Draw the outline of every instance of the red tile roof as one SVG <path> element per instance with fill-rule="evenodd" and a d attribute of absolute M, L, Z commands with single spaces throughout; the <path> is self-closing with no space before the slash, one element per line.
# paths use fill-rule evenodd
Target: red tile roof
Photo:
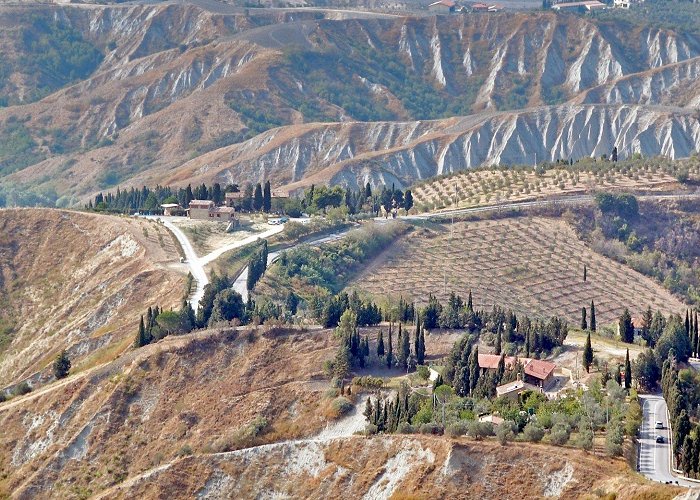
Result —
<path fill-rule="evenodd" d="M 548 361 L 531 359 L 525 366 L 524 371 L 526 375 L 529 375 L 539 379 L 544 380 L 552 374 L 556 368 L 556 364 Z"/>
<path fill-rule="evenodd" d="M 532 376 L 541 380 L 545 380 L 556 368 L 556 364 L 548 361 L 531 359 L 532 358 L 517 358 L 519 362 L 523 364 L 525 374 Z M 497 369 L 500 358 L 500 356 L 495 354 L 485 354 L 479 353 L 478 357 L 479 367 L 483 369 Z M 511 368 L 515 365 L 516 357 L 506 356 L 504 360 L 507 368 Z"/>

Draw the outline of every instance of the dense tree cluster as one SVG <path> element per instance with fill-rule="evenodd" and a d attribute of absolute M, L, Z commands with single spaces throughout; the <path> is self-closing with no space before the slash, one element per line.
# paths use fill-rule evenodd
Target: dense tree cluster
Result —
<path fill-rule="evenodd" d="M 551 350 L 556 347 L 561 346 L 568 333 L 568 323 L 555 315 L 547 321 L 530 318 L 524 315 L 517 316 L 514 312 L 494 305 L 491 311 L 478 310 L 473 307 L 471 291 L 466 304 L 461 297 L 452 293 L 444 306 L 434 295 L 429 295 L 427 305 L 420 313 L 425 328 L 430 330 L 435 328 L 464 329 L 473 334 L 487 334 L 492 340 L 499 355 L 504 345 L 511 344 L 512 355 L 521 346 L 526 356 Z"/>
<path fill-rule="evenodd" d="M 94 204 L 91 200 L 86 208 L 102 211 L 128 213 L 136 211 L 151 212 L 157 212 L 161 210 L 160 205 L 164 203 L 177 203 L 181 206 L 186 208 L 193 199 L 213 200 L 217 205 L 223 204 L 226 192 L 238 192 L 239 188 L 234 183 L 223 188 L 218 182 L 209 187 L 204 183 L 194 188 L 190 185 L 178 189 L 169 187 L 157 186 L 150 188 L 145 186 L 140 189 L 132 188 L 128 190 L 117 189 L 116 193 L 107 192 L 106 194 L 98 193 L 94 200 Z"/>
<path fill-rule="evenodd" d="M 327 328 L 337 326 L 341 317 L 345 311 L 350 310 L 354 313 L 357 324 L 361 326 L 366 326 L 375 325 L 381 322 L 382 318 L 381 311 L 377 305 L 370 301 L 363 301 L 359 296 L 356 290 L 349 295 L 345 291 L 333 296 L 329 295 L 325 296 L 314 296 L 311 302 L 311 312 L 314 318 L 322 325 Z"/>
<path fill-rule="evenodd" d="M 327 210 L 329 208 L 336 208 L 345 207 L 349 214 L 368 213 L 379 214 L 382 208 L 389 213 L 393 208 L 409 210 L 413 207 L 413 197 L 410 189 L 403 191 L 393 185 L 389 187 L 385 185 L 378 186 L 373 189 L 369 182 L 365 186 L 355 190 L 348 188 L 344 190 L 340 187 L 312 186 L 306 190 L 301 200 L 301 208 L 311 213 Z"/>
<path fill-rule="evenodd" d="M 251 258 L 249 262 L 246 286 L 249 291 L 253 290 L 256 284 L 264 274 L 267 268 L 268 260 L 268 247 L 267 240 L 264 240 L 262 246 Z"/>
<path fill-rule="evenodd" d="M 140 347 L 144 346 L 171 334 L 183 334 L 191 331 L 198 326 L 197 320 L 194 311 L 187 301 L 183 300 L 180 311 L 163 311 L 157 306 L 153 308 L 149 307 L 145 316 L 141 315 L 137 335 L 134 343 L 135 347 Z"/>
<path fill-rule="evenodd" d="M 365 409 L 363 413 L 372 427 L 374 432 L 394 433 L 398 430 L 400 424 L 409 424 L 411 420 L 418 411 L 418 398 L 409 398 L 409 391 L 398 391 L 393 399 L 388 399 L 380 397 L 375 397 L 373 403 L 371 397 L 367 398 Z"/>

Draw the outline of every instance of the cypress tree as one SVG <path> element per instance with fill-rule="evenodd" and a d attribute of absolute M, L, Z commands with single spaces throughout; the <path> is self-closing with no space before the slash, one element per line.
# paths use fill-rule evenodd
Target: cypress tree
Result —
<path fill-rule="evenodd" d="M 590 330 L 594 332 L 596 331 L 596 322 L 595 307 L 594 302 L 592 299 L 590 310 L 591 310 L 590 317 Z"/>
<path fill-rule="evenodd" d="M 480 370 L 478 360 L 478 346 L 474 346 L 470 357 L 469 364 L 469 371 L 470 395 L 476 387 L 480 374 Z"/>
<path fill-rule="evenodd" d="M 381 329 L 380 329 L 378 338 L 377 347 L 377 356 L 381 358 L 382 357 L 384 356 L 385 352 L 385 348 L 384 344 L 383 333 Z"/>
<path fill-rule="evenodd" d="M 634 340 L 634 328 L 629 310 L 626 308 L 623 313 L 619 320 L 619 330 L 621 341 L 627 343 L 632 343 Z"/>
<path fill-rule="evenodd" d="M 495 348 L 495 352 L 496 356 L 501 354 L 502 344 L 502 330 L 499 326 L 497 333 Z"/>
<path fill-rule="evenodd" d="M 393 357 L 392 334 L 392 327 L 390 323 L 388 333 L 387 353 L 386 360 L 387 368 L 391 368 L 393 364 Z"/>
<path fill-rule="evenodd" d="M 590 331 L 587 335 L 583 353 L 583 364 L 588 374 L 590 371 L 590 367 L 593 361 L 593 354 Z"/>
<path fill-rule="evenodd" d="M 622 386 L 622 376 L 619 365 L 618 363 L 616 370 L 615 379 L 618 384 L 618 385 Z"/>
<path fill-rule="evenodd" d="M 587 267 L 584 263 L 583 276 L 583 281 L 586 282 L 587 280 Z"/>
<path fill-rule="evenodd" d="M 687 308 L 686 312 L 685 321 L 684 326 L 685 324 L 685 330 L 687 335 L 689 335 L 690 331 L 689 311 Z"/>
<path fill-rule="evenodd" d="M 424 331 L 421 327 L 419 339 L 418 350 L 416 354 L 418 364 L 423 365 L 425 362 L 425 346 Z"/>
<path fill-rule="evenodd" d="M 253 206 L 254 210 L 259 211 L 263 208 L 263 199 L 262 188 L 260 184 L 261 183 L 257 183 L 255 188 L 253 200 Z"/>
<path fill-rule="evenodd" d="M 146 336 L 146 332 L 144 324 L 144 319 L 142 314 L 140 320 L 138 332 L 135 341 L 135 347 L 142 347 L 147 345 Z M 149 311 L 150 313 L 150 306 Z"/>
<path fill-rule="evenodd" d="M 587 330 L 588 326 L 587 321 L 587 311 L 585 307 L 582 307 L 581 312 L 581 329 L 583 330 Z"/>
<path fill-rule="evenodd" d="M 415 334 L 414 339 L 414 353 L 417 359 L 418 355 L 419 346 L 420 332 L 420 323 L 416 322 Z"/>
<path fill-rule="evenodd" d="M 698 312 L 697 309 L 694 313 L 694 326 L 695 350 L 696 356 L 700 356 L 700 353 L 698 347 L 698 343 L 700 343 L 700 339 L 698 323 Z M 700 443 L 700 437 L 697 441 Z"/>
<path fill-rule="evenodd" d="M 472 292 L 473 291 L 469 290 L 467 305 L 467 310 L 469 311 L 473 311 L 473 305 Z"/>
<path fill-rule="evenodd" d="M 401 355 L 402 361 L 402 367 L 404 370 L 408 368 L 408 363 L 410 356 L 410 343 L 409 332 L 407 331 L 403 334 L 402 343 Z M 400 328 L 401 330 L 401 325 Z"/>
<path fill-rule="evenodd" d="M 269 180 L 264 183 L 263 198 L 263 212 L 270 212 L 271 208 L 271 189 L 270 182 Z"/>
<path fill-rule="evenodd" d="M 629 355 L 629 349 L 627 349 L 626 352 L 625 368 L 625 372 L 624 383 L 625 389 L 629 390 L 631 388 L 632 374 L 632 370 Z"/>

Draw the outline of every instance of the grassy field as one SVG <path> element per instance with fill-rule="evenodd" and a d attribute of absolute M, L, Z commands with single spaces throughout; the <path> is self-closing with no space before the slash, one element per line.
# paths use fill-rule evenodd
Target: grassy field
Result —
<path fill-rule="evenodd" d="M 547 317 L 555 314 L 566 317 L 575 327 L 580 324 L 581 308 L 595 301 L 598 328 L 614 322 L 626 306 L 637 318 L 647 306 L 669 313 L 683 311 L 684 305 L 654 281 L 623 265 L 595 253 L 578 240 L 572 229 L 562 221 L 542 218 L 512 218 L 454 224 L 454 235 L 448 225 L 431 225 L 429 229 L 418 230 L 400 240 L 354 280 L 352 286 L 370 293 L 380 302 L 383 296 L 402 297 L 425 302 L 430 292 L 444 300 L 453 291 L 465 297 L 472 289 L 476 307 L 489 308 L 495 303 L 518 312 Z M 583 281 L 583 266 L 587 265 L 587 281 Z"/>
<path fill-rule="evenodd" d="M 518 201 L 562 195 L 581 194 L 597 190 L 645 190 L 674 189 L 682 187 L 676 178 L 684 171 L 692 178 L 700 176 L 700 163 L 695 158 L 684 161 L 676 161 L 654 158 L 647 160 L 632 160 L 616 163 L 587 159 L 572 166 L 562 166 L 537 173 L 533 167 L 502 169 L 480 169 L 460 172 L 428 180 L 415 186 L 413 194 L 417 210 L 421 212 L 447 208 L 458 208 L 487 204 Z"/>

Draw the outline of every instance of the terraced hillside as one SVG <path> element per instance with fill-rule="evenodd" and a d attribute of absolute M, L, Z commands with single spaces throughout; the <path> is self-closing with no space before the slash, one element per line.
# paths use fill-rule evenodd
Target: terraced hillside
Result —
<path fill-rule="evenodd" d="M 677 180 L 685 178 L 693 180 L 700 178 L 700 163 L 696 157 L 686 160 L 673 162 L 663 158 L 639 159 L 618 162 L 585 160 L 571 166 L 552 165 L 550 169 L 537 171 L 532 166 L 509 169 L 485 169 L 457 172 L 425 181 L 414 186 L 412 191 L 418 212 L 446 208 L 460 208 L 483 204 L 491 204 L 588 193 L 596 191 L 679 191 L 687 188 Z"/>
<path fill-rule="evenodd" d="M 700 145 L 694 65 L 700 55 L 700 39 L 695 35 L 637 25 L 620 26 L 587 18 L 546 13 L 407 18 L 376 16 L 370 19 L 323 19 L 320 12 L 212 12 L 190 5 L 1 8 L 0 26 L 8 26 L 0 40 L 12 62 L 3 80 L 10 106 L 0 109 L 0 153 L 2 196 L 5 203 L 57 202 L 64 206 L 100 189 L 128 185 L 180 184 L 204 181 L 238 182 L 272 180 L 274 186 L 294 189 L 314 182 L 355 186 L 368 180 L 404 186 L 428 177 L 485 164 L 515 164 L 607 154 L 617 145 L 622 159 L 637 151 L 645 155 L 687 156 Z M 30 72 L 20 63 L 47 44 L 55 49 L 67 40 L 100 51 L 67 75 L 41 79 L 58 61 L 46 61 Z M 26 33 L 37 15 L 49 19 L 47 41 L 40 43 L 14 35 Z"/>
<path fill-rule="evenodd" d="M 179 305 L 184 292 L 185 270 L 179 262 L 179 253 L 169 232 L 163 227 L 148 221 L 43 209 L 0 210 L 0 378 L 0 388 L 28 379 L 32 385 L 52 378 L 51 362 L 59 351 L 66 349 L 76 370 L 84 369 L 94 364 L 111 360 L 132 344 L 140 316 L 148 306 L 170 307 Z"/>
<path fill-rule="evenodd" d="M 396 245 L 355 280 L 354 286 L 380 297 L 384 294 L 401 295 L 405 298 L 426 301 L 429 293 L 444 299 L 453 291 L 466 297 L 470 289 L 473 293 L 475 306 L 488 308 L 496 304 L 524 313 L 547 317 L 556 314 L 566 317 L 574 326 L 580 322 L 581 308 L 595 302 L 598 325 L 615 322 L 626 306 L 634 316 L 639 316 L 647 306 L 664 311 L 681 312 L 684 308 L 682 303 L 656 283 L 631 269 L 595 253 L 578 240 L 573 230 L 560 220 L 540 218 L 509 219 L 454 223 L 454 230 L 448 225 L 439 226 L 410 237 Z M 583 266 L 587 265 L 587 281 L 583 280 Z"/>

